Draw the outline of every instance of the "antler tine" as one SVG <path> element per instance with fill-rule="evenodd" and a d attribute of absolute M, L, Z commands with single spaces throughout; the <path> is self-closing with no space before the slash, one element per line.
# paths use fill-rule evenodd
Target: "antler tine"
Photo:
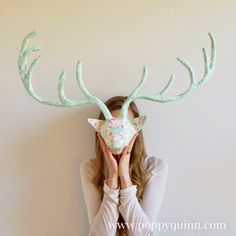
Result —
<path fill-rule="evenodd" d="M 119 117 L 123 118 L 127 118 L 128 108 L 130 103 L 136 99 L 137 99 L 138 95 L 139 92 L 141 88 L 145 82 L 148 75 L 148 70 L 145 65 L 143 68 L 143 70 L 142 77 L 138 85 L 137 86 L 131 93 L 127 98 L 123 104 L 120 112 Z"/>
<path fill-rule="evenodd" d="M 184 60 L 179 58 L 176 59 L 187 69 L 190 77 L 190 84 L 187 90 L 184 92 L 174 96 L 166 96 L 166 94 L 173 83 L 175 77 L 172 74 L 167 84 L 162 91 L 154 94 L 155 95 L 150 96 L 138 95 L 137 93 L 135 97 L 134 97 L 130 95 L 125 102 L 122 107 L 122 114 L 128 115 L 127 114 L 127 112 L 129 103 L 135 99 L 142 99 L 154 101 L 158 102 L 163 103 L 174 101 L 181 99 L 195 90 L 199 88 L 202 84 L 206 83 L 210 78 L 215 67 L 216 50 L 215 43 L 215 39 L 213 35 L 209 32 L 208 34 L 210 38 L 211 46 L 211 55 L 210 60 L 209 62 L 209 57 L 207 52 L 205 48 L 202 49 L 204 60 L 204 75 L 202 79 L 201 80 L 197 82 L 195 77 L 195 73 L 191 65 Z"/>
<path fill-rule="evenodd" d="M 33 61 L 27 69 L 28 60 L 30 55 L 34 52 L 40 51 L 41 47 L 37 47 L 27 48 L 29 43 L 32 38 L 39 34 L 36 30 L 27 35 L 24 39 L 22 43 L 18 60 L 18 67 L 20 72 L 20 76 L 23 83 L 29 95 L 41 103 L 53 106 L 64 107 L 69 107 L 81 105 L 86 104 L 95 104 L 99 106 L 103 112 L 106 118 L 110 118 L 112 117 L 109 111 L 103 102 L 99 99 L 91 95 L 85 87 L 83 83 L 82 75 L 78 81 L 79 82 L 79 86 L 85 95 L 85 99 L 73 100 L 69 99 L 65 96 L 64 89 L 64 82 L 66 78 L 66 71 L 64 70 L 59 77 L 58 89 L 58 93 L 60 101 L 51 101 L 44 99 L 36 94 L 33 88 L 32 83 L 32 78 L 36 65 L 41 61 L 42 57 L 40 56 L 33 60 Z"/>
<path fill-rule="evenodd" d="M 112 116 L 109 110 L 105 104 L 97 97 L 93 96 L 86 88 L 84 85 L 82 77 L 82 67 L 83 63 L 80 61 L 78 61 L 77 66 L 76 72 L 77 80 L 79 86 L 81 90 L 84 94 L 86 98 L 85 99 L 89 101 L 92 104 L 96 104 L 102 111 L 106 119 L 112 118 Z"/>

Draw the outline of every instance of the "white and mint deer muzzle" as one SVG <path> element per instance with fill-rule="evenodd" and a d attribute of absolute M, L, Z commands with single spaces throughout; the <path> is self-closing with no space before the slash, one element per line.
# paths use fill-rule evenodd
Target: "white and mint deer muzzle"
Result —
<path fill-rule="evenodd" d="M 117 118 L 113 117 L 109 119 L 103 120 L 88 118 L 88 122 L 93 126 L 98 133 L 100 133 L 104 140 L 107 146 L 109 147 L 113 154 L 121 154 L 123 149 L 128 145 L 134 135 L 135 134 L 142 129 L 143 126 L 146 119 L 146 116 L 142 116 L 142 117 L 123 119 L 119 117 Z"/>

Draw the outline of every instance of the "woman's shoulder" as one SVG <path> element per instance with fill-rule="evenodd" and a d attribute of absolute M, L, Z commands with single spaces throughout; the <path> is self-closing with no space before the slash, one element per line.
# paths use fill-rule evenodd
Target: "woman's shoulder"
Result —
<path fill-rule="evenodd" d="M 90 159 L 87 159 L 83 160 L 80 164 L 80 171 L 81 177 L 91 177 L 93 173 L 92 164 L 91 166 L 91 161 Z"/>
<path fill-rule="evenodd" d="M 87 168 L 91 168 L 91 164 L 90 159 L 87 159 L 83 160 L 80 164 L 80 169 L 83 168 L 81 169 Z"/>
<path fill-rule="evenodd" d="M 145 169 L 147 172 L 151 172 L 152 174 L 160 172 L 162 170 L 168 170 L 168 163 L 163 157 L 152 155 L 148 155 L 145 159 Z"/>

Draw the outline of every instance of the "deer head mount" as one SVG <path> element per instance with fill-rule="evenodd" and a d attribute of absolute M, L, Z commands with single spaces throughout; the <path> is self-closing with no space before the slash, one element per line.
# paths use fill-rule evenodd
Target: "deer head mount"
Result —
<path fill-rule="evenodd" d="M 167 93 L 174 80 L 174 75 L 172 74 L 166 85 L 161 91 L 149 96 L 140 94 L 140 90 L 146 80 L 148 73 L 148 69 L 144 66 L 141 80 L 137 86 L 127 98 L 123 104 L 118 118 L 112 116 L 109 110 L 103 101 L 91 94 L 86 88 L 83 82 L 82 75 L 82 62 L 78 61 L 76 69 L 76 76 L 79 87 L 85 96 L 84 99 L 74 100 L 67 98 L 64 92 L 64 84 L 66 76 L 66 71 L 63 71 L 59 77 L 58 89 L 59 101 L 49 101 L 37 95 L 32 86 L 32 78 L 35 67 L 41 61 L 41 56 L 36 57 L 29 66 L 27 66 L 29 58 L 33 53 L 42 50 L 39 46 L 28 48 L 29 41 L 39 33 L 37 31 L 33 31 L 25 37 L 22 43 L 18 60 L 18 65 L 20 76 L 25 88 L 29 95 L 39 102 L 48 105 L 62 107 L 70 107 L 88 104 L 96 104 L 101 110 L 106 120 L 101 120 L 88 118 L 88 122 L 94 127 L 96 131 L 100 133 L 107 145 L 111 150 L 113 154 L 120 154 L 125 146 L 129 143 L 135 133 L 142 129 L 143 126 L 146 119 L 146 115 L 134 118 L 128 118 L 128 107 L 131 102 L 137 99 L 143 99 L 156 102 L 163 103 L 175 101 L 183 98 L 187 95 L 196 90 L 203 84 L 211 78 L 215 65 L 216 51 L 215 44 L 215 40 L 212 34 L 208 33 L 211 44 L 211 53 L 210 58 L 205 48 L 202 49 L 204 60 L 204 74 L 202 80 L 196 81 L 195 73 L 191 65 L 183 59 L 177 58 L 177 59 L 188 71 L 190 78 L 190 83 L 188 88 L 182 93 L 172 96 L 168 96 Z"/>

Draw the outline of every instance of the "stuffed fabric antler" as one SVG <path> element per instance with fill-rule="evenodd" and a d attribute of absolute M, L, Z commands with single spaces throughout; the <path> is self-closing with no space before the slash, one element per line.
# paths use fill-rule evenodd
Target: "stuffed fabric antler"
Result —
<path fill-rule="evenodd" d="M 82 62 L 79 61 L 77 64 L 76 72 L 78 84 L 81 90 L 85 94 L 85 99 L 79 100 L 71 100 L 66 97 L 64 91 L 64 83 L 66 76 L 66 71 L 62 72 L 59 78 L 58 89 L 58 93 L 60 101 L 56 102 L 49 101 L 42 98 L 36 94 L 32 86 L 32 78 L 35 67 L 39 63 L 42 58 L 43 57 L 39 56 L 35 59 L 27 69 L 27 65 L 29 57 L 33 52 L 41 51 L 41 47 L 35 47 L 28 49 L 27 47 L 30 40 L 39 33 L 35 31 L 28 34 L 23 41 L 20 52 L 18 63 L 21 79 L 26 89 L 30 95 L 35 99 L 41 103 L 54 106 L 66 107 L 70 107 L 75 106 L 86 104 L 95 104 L 101 109 L 107 119 L 112 117 L 110 112 L 103 102 L 98 98 L 94 96 L 85 88 L 82 77 Z"/>
<path fill-rule="evenodd" d="M 76 75 L 78 84 L 85 97 L 84 99 L 76 100 L 72 100 L 66 97 L 64 91 L 64 82 L 66 77 L 66 73 L 64 70 L 59 77 L 58 89 L 59 101 L 49 101 L 37 95 L 32 86 L 32 78 L 35 67 L 41 59 L 40 55 L 27 67 L 28 60 L 32 53 L 40 51 L 41 47 L 36 47 L 28 48 L 28 44 L 31 39 L 39 33 L 35 31 L 28 34 L 23 40 L 18 60 L 18 65 L 21 79 L 28 94 L 39 102 L 48 105 L 62 107 L 70 107 L 88 104 L 96 104 L 104 114 L 105 121 L 96 119 L 88 118 L 88 122 L 94 127 L 97 132 L 101 133 L 102 136 L 107 145 L 114 154 L 120 154 L 125 146 L 129 143 L 135 133 L 142 129 L 143 126 L 146 119 L 146 115 L 134 118 L 128 118 L 128 107 L 131 102 L 137 99 L 143 99 L 163 103 L 175 101 L 183 98 L 198 88 L 211 78 L 215 65 L 216 53 L 215 40 L 212 34 L 208 33 L 211 44 L 211 53 L 210 58 L 205 48 L 202 49 L 204 58 L 205 70 L 203 77 L 200 81 L 196 81 L 195 73 L 191 65 L 184 60 L 179 58 L 176 59 L 188 70 L 190 78 L 190 83 L 188 89 L 184 92 L 174 96 L 168 96 L 167 93 L 174 80 L 174 75 L 171 76 L 166 86 L 161 91 L 150 96 L 146 96 L 139 93 L 142 86 L 145 82 L 148 74 L 148 69 L 144 66 L 141 80 L 138 85 L 127 98 L 121 109 L 119 117 L 116 118 L 112 116 L 109 110 L 103 102 L 98 98 L 92 95 L 86 88 L 83 82 L 82 75 L 82 61 L 77 62 Z"/>
<path fill-rule="evenodd" d="M 120 114 L 121 117 L 126 117 L 127 115 L 128 107 L 131 102 L 137 99 L 143 99 L 163 103 L 175 101 L 183 98 L 187 95 L 196 90 L 203 84 L 207 82 L 211 77 L 213 71 L 215 67 L 216 52 L 215 45 L 215 40 L 212 34 L 208 33 L 211 43 L 211 55 L 210 60 L 205 48 L 202 49 L 204 60 L 205 70 L 203 78 L 199 81 L 197 82 L 196 80 L 195 73 L 192 67 L 189 63 L 184 60 L 177 57 L 177 60 L 188 70 L 190 78 L 190 84 L 187 90 L 184 92 L 180 94 L 173 96 L 170 97 L 166 95 L 174 80 L 174 75 L 171 76 L 167 84 L 161 92 L 155 93 L 155 94 L 151 96 L 147 96 L 141 95 L 139 93 L 140 89 L 145 82 L 147 77 L 148 72 L 146 66 L 145 68 L 144 66 L 142 79 L 138 85 L 129 96 L 123 105 Z"/>

